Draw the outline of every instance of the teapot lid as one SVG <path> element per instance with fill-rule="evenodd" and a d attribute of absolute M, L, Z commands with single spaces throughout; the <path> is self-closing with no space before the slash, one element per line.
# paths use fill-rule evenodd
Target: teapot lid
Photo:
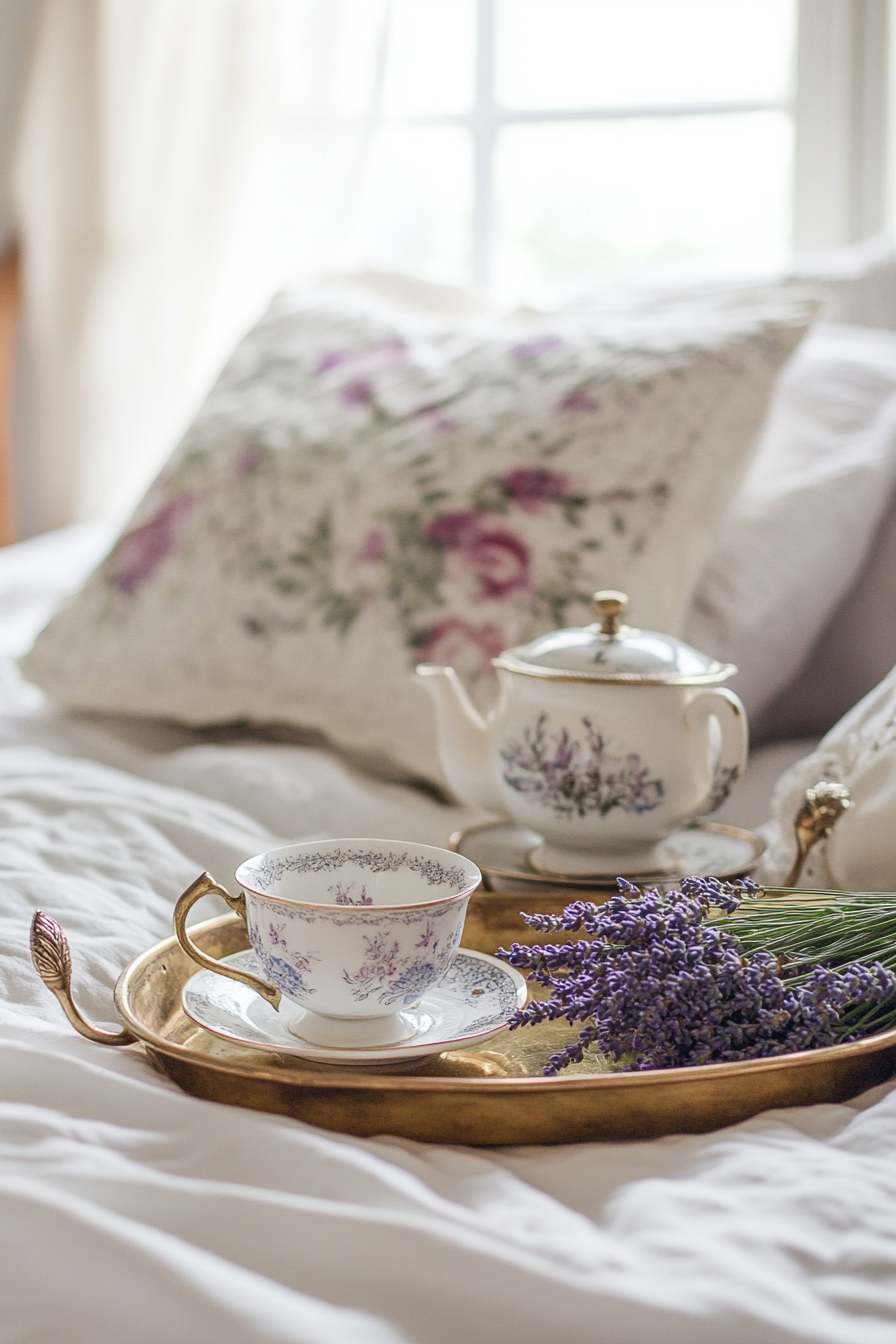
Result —
<path fill-rule="evenodd" d="M 620 623 L 628 601 L 627 594 L 614 590 L 599 590 L 593 600 L 600 619 L 592 625 L 558 630 L 539 637 L 528 644 L 508 649 L 492 662 L 496 668 L 527 675 L 556 680 L 611 682 L 626 684 L 711 684 L 723 681 L 737 672 L 737 666 L 712 659 L 675 637 L 652 631 L 643 631 Z"/>

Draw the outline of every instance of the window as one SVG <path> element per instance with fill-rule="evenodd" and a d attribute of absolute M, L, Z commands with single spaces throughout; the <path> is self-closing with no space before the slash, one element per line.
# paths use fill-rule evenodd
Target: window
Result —
<path fill-rule="evenodd" d="M 888 0 L 392 0 L 387 7 L 374 128 L 366 144 L 364 186 L 351 214 L 353 261 L 476 288 L 502 304 L 554 298 L 608 276 L 685 266 L 724 272 L 774 269 L 796 247 L 830 247 L 876 233 L 887 221 L 886 145 Z"/>

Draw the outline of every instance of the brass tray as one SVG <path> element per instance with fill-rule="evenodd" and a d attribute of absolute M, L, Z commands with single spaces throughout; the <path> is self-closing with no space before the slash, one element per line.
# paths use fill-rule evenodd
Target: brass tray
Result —
<path fill-rule="evenodd" d="M 362 1136 L 386 1134 L 430 1142 L 471 1145 L 547 1144 L 649 1138 L 673 1133 L 704 1132 L 740 1121 L 769 1108 L 843 1101 L 888 1078 L 896 1066 L 896 1029 L 852 1043 L 763 1060 L 629 1074 L 593 1071 L 600 1064 L 581 1064 L 554 1079 L 540 1076 L 546 1057 L 574 1034 L 565 1022 L 503 1033 L 479 1047 L 441 1055 L 406 1073 L 329 1067 L 237 1046 L 202 1030 L 181 1009 L 181 988 L 197 969 L 173 937 L 149 949 L 127 966 L 115 986 L 115 1004 L 125 1029 L 118 1037 L 90 1027 L 71 1004 L 68 948 L 60 929 L 50 921 L 49 941 L 34 943 L 37 966 L 78 1030 L 94 1039 L 122 1045 L 136 1037 L 154 1066 L 188 1092 L 202 1098 L 285 1115 L 322 1128 Z M 532 905 L 532 892 L 521 895 L 477 893 L 471 900 L 463 945 L 490 953 L 514 940 L 535 942 L 539 937 L 519 920 L 519 911 Z M 248 947 L 245 924 L 230 913 L 191 928 L 193 939 L 209 954 L 218 958 Z M 538 910 L 559 913 L 568 896 L 538 896 Z"/>

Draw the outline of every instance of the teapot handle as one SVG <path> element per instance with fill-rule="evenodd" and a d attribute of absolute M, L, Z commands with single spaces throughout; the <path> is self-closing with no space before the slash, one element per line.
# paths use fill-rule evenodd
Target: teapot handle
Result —
<path fill-rule="evenodd" d="M 738 696 L 728 688 L 713 688 L 696 695 L 685 710 L 685 719 L 692 730 L 706 725 L 710 717 L 716 717 L 721 733 L 721 750 L 707 797 L 696 811 L 694 815 L 705 815 L 718 809 L 726 800 L 735 784 L 743 775 L 747 761 L 749 741 L 746 711 Z"/>

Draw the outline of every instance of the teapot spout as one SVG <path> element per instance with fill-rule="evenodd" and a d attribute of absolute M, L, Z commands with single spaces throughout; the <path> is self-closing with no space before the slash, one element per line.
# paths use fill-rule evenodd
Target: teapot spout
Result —
<path fill-rule="evenodd" d="M 428 663 L 418 665 L 416 671 L 435 703 L 439 754 L 442 767 L 451 789 L 462 802 L 493 810 L 502 810 L 490 766 L 491 729 L 472 703 L 454 668 Z"/>

